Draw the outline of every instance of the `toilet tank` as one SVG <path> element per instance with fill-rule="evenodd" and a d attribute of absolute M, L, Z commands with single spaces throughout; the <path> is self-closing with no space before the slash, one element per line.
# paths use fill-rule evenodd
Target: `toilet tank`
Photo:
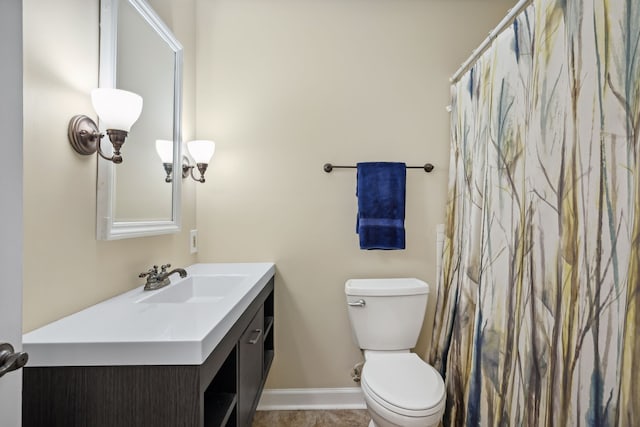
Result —
<path fill-rule="evenodd" d="M 346 281 L 345 290 L 350 321 L 356 343 L 362 350 L 408 350 L 415 347 L 423 324 L 429 290 L 428 284 L 418 279 L 412 278 L 399 278 L 395 279 L 353 279 Z"/>

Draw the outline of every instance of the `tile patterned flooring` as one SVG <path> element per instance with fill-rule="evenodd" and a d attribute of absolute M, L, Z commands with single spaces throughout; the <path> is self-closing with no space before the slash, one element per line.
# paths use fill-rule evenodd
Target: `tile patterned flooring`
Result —
<path fill-rule="evenodd" d="M 252 427 L 367 427 L 370 420 L 366 410 L 342 410 L 320 411 L 257 411 L 253 423 Z"/>

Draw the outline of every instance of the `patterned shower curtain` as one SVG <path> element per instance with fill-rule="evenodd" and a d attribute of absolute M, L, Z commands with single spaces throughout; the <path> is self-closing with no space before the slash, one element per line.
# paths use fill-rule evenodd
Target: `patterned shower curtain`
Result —
<path fill-rule="evenodd" d="M 444 425 L 583 426 L 640 426 L 640 181 L 640 0 L 539 0 L 527 8 L 452 89 L 452 143 L 445 243 L 431 358 L 446 379 L 448 397 Z"/>

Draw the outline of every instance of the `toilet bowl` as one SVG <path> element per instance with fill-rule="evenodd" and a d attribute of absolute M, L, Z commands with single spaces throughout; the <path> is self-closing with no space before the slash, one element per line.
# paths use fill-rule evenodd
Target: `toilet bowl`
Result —
<path fill-rule="evenodd" d="M 355 341 L 364 352 L 365 360 L 361 374 L 361 387 L 371 419 L 370 427 L 429 427 L 438 425 L 444 412 L 446 400 L 444 380 L 435 369 L 409 350 L 415 346 L 422 324 L 428 296 L 428 284 L 417 279 L 351 279 L 345 285 L 350 320 Z"/>
<path fill-rule="evenodd" d="M 436 426 L 440 422 L 445 406 L 445 394 L 444 383 L 438 372 L 434 368 L 423 361 L 415 353 L 402 353 L 376 357 L 366 361 L 361 374 L 361 385 L 366 404 L 373 422 L 370 426 L 387 427 L 397 426 L 410 427 L 417 427 Z"/>

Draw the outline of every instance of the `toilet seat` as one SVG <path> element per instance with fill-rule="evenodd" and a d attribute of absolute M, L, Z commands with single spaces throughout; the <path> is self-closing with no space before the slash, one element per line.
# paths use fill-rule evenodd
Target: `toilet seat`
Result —
<path fill-rule="evenodd" d="M 441 376 L 434 368 L 422 360 L 415 353 L 403 353 L 399 354 L 391 354 L 381 357 L 372 358 L 366 361 L 362 370 L 361 383 L 364 393 L 381 406 L 392 412 L 400 415 L 415 418 L 428 417 L 443 412 L 445 401 L 445 386 Z"/>

